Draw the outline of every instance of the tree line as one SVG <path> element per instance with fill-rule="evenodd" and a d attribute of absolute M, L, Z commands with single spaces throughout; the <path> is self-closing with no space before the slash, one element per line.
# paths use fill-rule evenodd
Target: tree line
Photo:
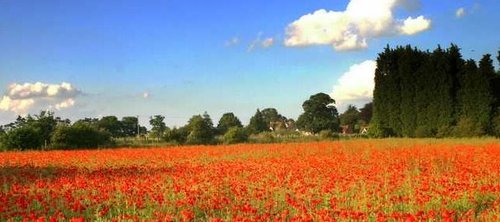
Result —
<path fill-rule="evenodd" d="M 478 63 L 472 59 L 464 60 L 458 46 L 452 44 L 449 48 L 445 49 L 438 47 L 431 52 L 417 49 L 410 46 L 392 48 L 388 47 L 377 57 L 377 68 L 375 72 L 375 84 L 373 104 L 373 119 L 370 130 L 372 135 L 378 137 L 396 136 L 401 137 L 447 137 L 454 136 L 458 137 L 483 136 L 487 135 L 500 136 L 500 71 L 496 72 L 490 54 L 484 55 Z M 497 58 L 500 64 L 500 51 Z"/>
<path fill-rule="evenodd" d="M 67 148 L 90 148 L 113 145 L 112 138 L 127 137 L 132 137 L 142 133 L 143 134 L 147 132 L 146 127 L 138 125 L 138 117 L 124 117 L 120 120 L 114 116 L 107 116 L 100 119 L 94 118 L 87 118 L 79 120 L 73 123 L 68 119 L 64 119 L 54 116 L 54 112 L 45 111 L 41 111 L 38 115 L 27 115 L 26 117 L 18 116 L 14 122 L 4 125 L 0 127 L 0 147 L 5 150 L 13 149 L 17 150 L 34 149 Z"/>
<path fill-rule="evenodd" d="M 49 149 L 72 149 L 105 147 L 114 146 L 116 141 L 122 138 L 139 137 L 148 137 L 159 142 L 166 142 L 170 144 L 216 144 L 221 143 L 230 144 L 247 142 L 251 135 L 258 135 L 273 132 L 291 132 L 298 133 L 298 131 L 309 132 L 317 134 L 321 132 L 327 135 L 338 132 L 340 121 L 335 102 L 328 94 L 319 93 L 312 96 L 302 104 L 304 111 L 297 120 L 285 117 L 274 108 L 258 109 L 250 119 L 248 125 L 244 126 L 236 115 L 231 112 L 224 113 L 216 125 L 214 124 L 209 114 L 193 115 L 184 126 L 170 128 L 165 123 L 165 116 L 159 115 L 152 116 L 149 121 L 151 127 L 149 131 L 143 126 L 139 125 L 138 118 L 130 116 L 119 119 L 115 116 L 107 116 L 100 118 L 86 118 L 78 120 L 73 123 L 69 120 L 54 116 L 53 112 L 43 111 L 36 115 L 20 116 L 13 122 L 0 127 L 0 147 L 4 150 Z"/>

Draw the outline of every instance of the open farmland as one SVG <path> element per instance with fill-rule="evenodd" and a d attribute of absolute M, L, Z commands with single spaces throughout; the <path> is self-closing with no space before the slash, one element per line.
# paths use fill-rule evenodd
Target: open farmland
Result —
<path fill-rule="evenodd" d="M 169 148 L 31 152 L 12 152 L 0 153 L 0 221 L 29 219 L 56 220 L 150 220 L 221 221 L 244 220 L 256 221 L 277 220 L 411 220 L 456 220 L 466 219 L 490 221 L 498 221 L 500 213 L 500 143 L 496 140 L 421 140 L 387 139 L 383 140 L 363 140 L 286 144 L 264 144 L 221 146 L 200 146 Z"/>

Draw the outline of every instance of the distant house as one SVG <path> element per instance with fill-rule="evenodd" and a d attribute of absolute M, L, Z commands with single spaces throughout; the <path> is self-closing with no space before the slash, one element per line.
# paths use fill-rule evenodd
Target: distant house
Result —
<path fill-rule="evenodd" d="M 283 130 L 292 130 L 296 129 L 294 121 L 288 120 L 280 120 L 282 121 L 278 121 L 270 122 L 269 125 L 270 127 L 268 128 L 272 131 Z"/>
<path fill-rule="evenodd" d="M 363 135 L 369 134 L 368 133 L 369 127 L 362 127 L 362 130 L 359 132 Z"/>
<path fill-rule="evenodd" d="M 353 130 L 351 126 L 349 125 L 342 125 L 340 126 L 341 130 L 341 133 L 345 135 L 346 134 L 352 134 L 353 132 Z"/>
<path fill-rule="evenodd" d="M 305 131 L 302 131 L 298 129 L 295 129 L 296 132 L 298 132 L 303 136 L 310 136 L 315 135 L 313 133 Z"/>

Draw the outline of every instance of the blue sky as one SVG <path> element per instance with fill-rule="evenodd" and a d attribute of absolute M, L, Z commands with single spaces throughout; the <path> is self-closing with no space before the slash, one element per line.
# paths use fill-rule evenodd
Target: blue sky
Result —
<path fill-rule="evenodd" d="M 10 122 L 19 114 L 33 113 L 41 109 L 54 109 L 57 115 L 72 119 L 86 117 L 139 115 L 144 124 L 151 115 L 160 114 L 166 116 L 167 125 L 183 125 L 190 116 L 208 111 L 216 122 L 222 113 L 232 111 L 246 123 L 257 108 L 275 107 L 286 116 L 295 118 L 302 112 L 301 103 L 311 95 L 318 92 L 329 93 L 340 102 L 339 110 L 349 103 L 361 105 L 369 100 L 369 95 L 354 92 L 350 94 L 350 90 L 361 90 L 366 84 L 355 85 L 360 81 L 370 83 L 370 74 L 358 73 L 370 71 L 369 63 L 362 62 L 376 59 L 378 53 L 387 45 L 411 44 L 424 49 L 431 49 L 440 44 L 447 47 L 452 42 L 459 45 L 465 58 L 479 59 L 485 53 L 495 54 L 500 46 L 500 2 L 495 0 L 386 0 L 372 1 L 383 9 L 390 9 L 391 20 L 384 20 L 384 29 L 354 32 L 367 41 L 349 42 L 345 39 L 353 33 L 344 33 L 339 37 L 332 37 L 343 27 L 334 16 L 344 16 L 352 21 L 349 26 L 363 27 L 371 21 L 360 20 L 352 14 L 368 13 L 367 9 L 345 9 L 352 2 L 362 3 L 367 0 L 336 1 L 332 0 L 264 1 L 201 1 L 179 0 L 149 1 L 65 1 L 50 1 L 0 0 L 0 91 L 3 97 L 0 106 L 0 123 Z M 329 18 L 334 26 L 328 28 L 329 36 L 314 37 L 316 33 L 309 30 L 310 24 L 324 25 L 324 18 Z M 415 25 L 405 29 L 403 21 L 410 17 Z M 41 93 L 40 89 L 52 88 L 58 93 Z M 35 89 L 36 93 L 13 95 Z M 343 75 L 346 84 L 339 82 Z M 325 8 L 325 13 L 314 13 Z"/>

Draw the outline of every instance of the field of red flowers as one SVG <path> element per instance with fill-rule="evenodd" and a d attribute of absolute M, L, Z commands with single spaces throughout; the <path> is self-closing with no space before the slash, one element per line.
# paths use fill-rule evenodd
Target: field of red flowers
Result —
<path fill-rule="evenodd" d="M 218 146 L 200 146 L 169 148 L 121 149 L 73 151 L 15 152 L 0 153 L 0 221 L 36 220 L 45 221 L 71 220 L 76 221 L 142 220 L 185 221 L 263 221 L 276 220 L 281 221 L 296 220 L 303 221 L 368 220 L 372 221 L 463 220 L 499 221 L 500 213 L 500 143 L 494 140 L 478 142 L 470 141 L 404 140 L 391 139 L 387 140 L 363 140 L 286 144 L 273 144 Z"/>

